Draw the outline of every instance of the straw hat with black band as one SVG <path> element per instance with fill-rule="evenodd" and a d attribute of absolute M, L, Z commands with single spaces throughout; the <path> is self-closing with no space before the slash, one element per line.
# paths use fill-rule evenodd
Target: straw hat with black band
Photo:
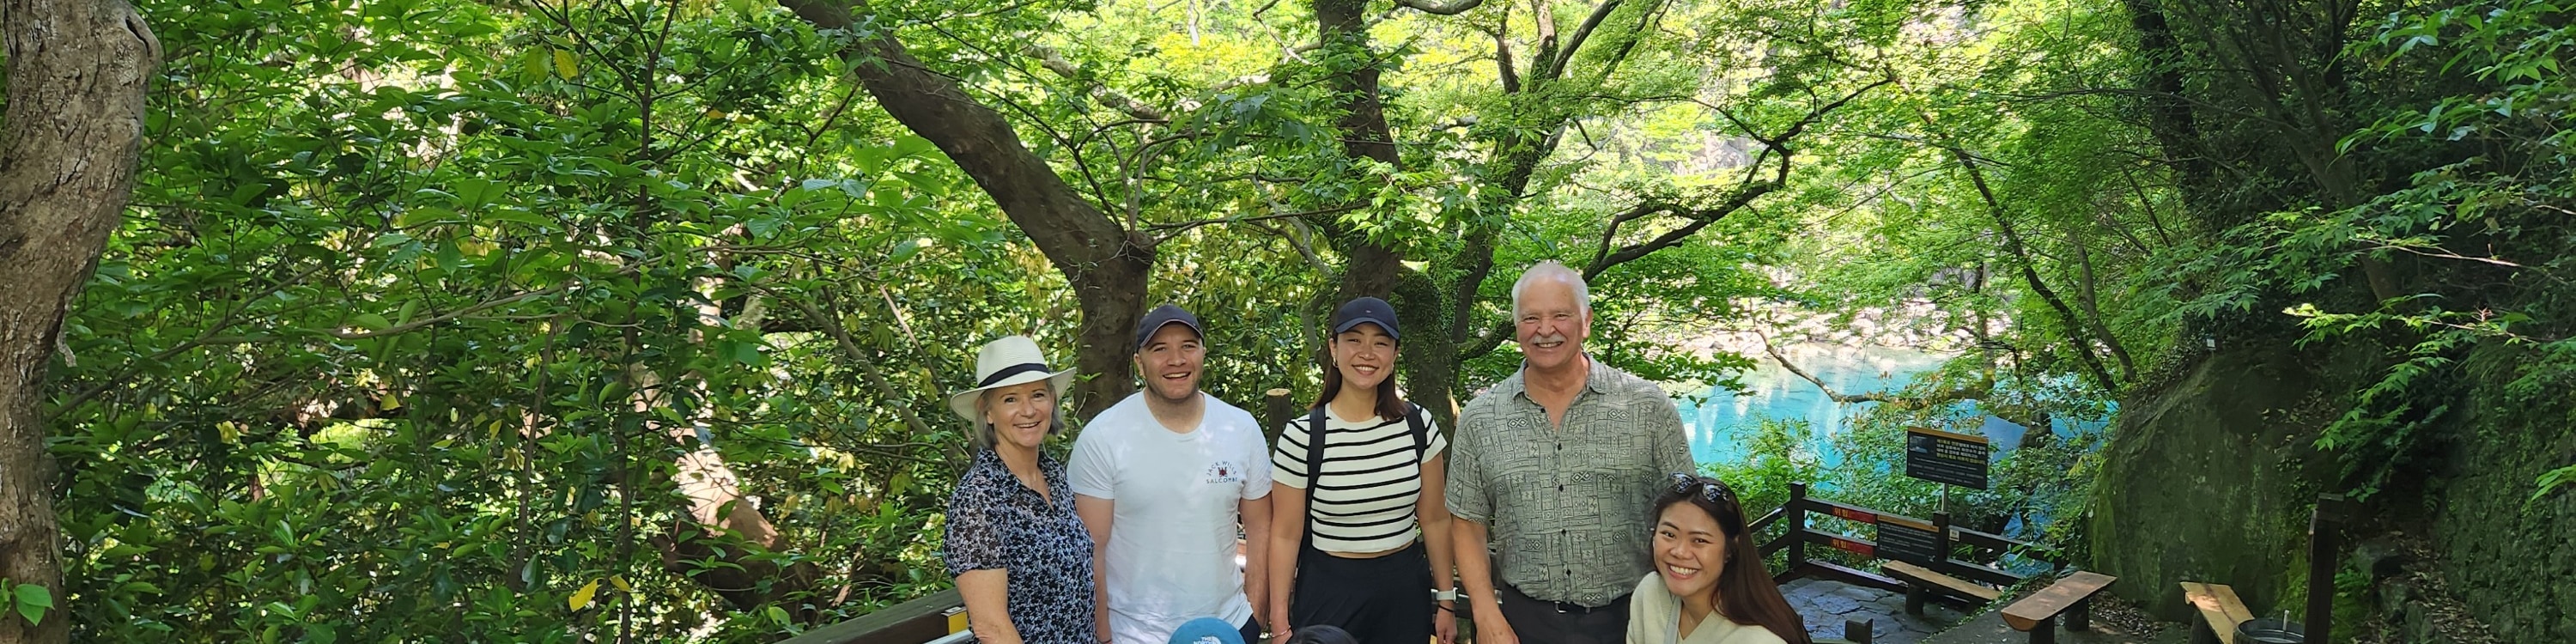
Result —
<path fill-rule="evenodd" d="M 1011 335 L 988 342 L 978 350 L 976 365 L 977 386 L 949 394 L 949 404 L 952 410 L 978 429 L 977 438 L 981 440 L 983 428 L 989 424 L 979 412 L 977 402 L 984 391 L 1043 380 L 1049 381 L 1051 391 L 1060 398 L 1071 383 L 1075 369 L 1051 370 L 1035 341 L 1025 336 Z M 1061 430 L 1061 426 L 1050 428 L 1050 432 Z"/>

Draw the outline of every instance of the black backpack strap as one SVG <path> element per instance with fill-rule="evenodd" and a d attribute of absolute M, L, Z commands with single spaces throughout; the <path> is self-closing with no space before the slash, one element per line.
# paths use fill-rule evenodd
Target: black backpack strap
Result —
<path fill-rule="evenodd" d="M 1405 419 L 1417 446 L 1417 456 L 1416 463 L 1417 467 L 1429 457 L 1428 453 L 1429 443 L 1428 429 L 1423 415 L 1424 411 L 1422 407 L 1408 401 Z"/>
<path fill-rule="evenodd" d="M 1304 519 L 1305 527 L 1300 545 L 1312 542 L 1314 525 L 1314 496 L 1318 486 L 1324 450 L 1326 429 L 1326 409 L 1322 404 L 1311 408 L 1308 418 L 1305 462 L 1307 499 Z"/>

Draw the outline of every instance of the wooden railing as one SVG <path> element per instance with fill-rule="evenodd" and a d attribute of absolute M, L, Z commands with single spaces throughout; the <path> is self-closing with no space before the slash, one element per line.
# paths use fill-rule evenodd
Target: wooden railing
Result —
<path fill-rule="evenodd" d="M 1872 539 L 1823 531 L 1810 526 L 1809 515 L 1829 516 L 1875 526 L 1891 521 L 1933 526 L 1936 551 L 1944 555 L 1925 565 L 1931 570 L 1959 578 L 2001 586 L 2018 584 L 2023 576 L 1980 563 L 2011 551 L 2063 568 L 2063 556 L 2038 544 L 1951 525 L 1946 513 L 1937 513 L 1928 521 L 1808 496 L 1806 483 L 1792 483 L 1788 502 L 1747 524 L 1757 538 L 1775 526 L 1785 530 L 1759 547 L 1764 556 L 1787 551 L 1789 563 L 1775 578 L 1782 583 L 1801 577 L 1812 576 L 1898 592 L 1905 590 L 1902 583 L 1882 575 L 1810 558 L 1807 545 L 1830 547 L 1871 559 L 1885 559 Z M 967 641 L 962 600 L 953 588 L 886 608 L 852 620 L 824 626 L 784 641 L 780 644 L 942 644 Z M 1859 641 L 1867 641 L 1867 629 L 1853 631 Z M 1969 560 L 1951 557 L 1961 551 L 1968 552 Z"/>
<path fill-rule="evenodd" d="M 852 620 L 826 625 L 781 642 L 780 644 L 915 644 L 961 642 L 972 638 L 952 638 L 966 630 L 962 599 L 957 590 L 949 589 L 910 601 L 887 607 Z"/>
<path fill-rule="evenodd" d="M 1818 530 L 1809 525 L 1809 514 L 1822 515 L 1875 526 L 1893 522 L 1919 526 L 1928 525 L 1933 536 L 1932 551 L 1940 554 L 1929 561 L 1912 562 L 1944 575 L 2000 586 L 2019 584 L 2026 577 L 1981 563 L 2007 552 L 2021 554 L 2062 569 L 2066 562 L 2062 555 L 2043 546 L 1990 533 L 1953 526 L 1947 513 L 1937 513 L 1928 521 L 1808 496 L 1807 484 L 1791 483 L 1789 499 L 1784 505 L 1747 525 L 1757 535 L 1778 524 L 1784 532 L 1759 546 L 1763 556 L 1787 552 L 1787 565 L 1774 577 L 1782 583 L 1804 576 L 1824 577 L 1851 584 L 1903 592 L 1902 582 L 1874 573 L 1811 558 L 1806 548 L 1809 544 L 1833 548 L 1869 559 L 1889 559 L 1872 539 Z M 1963 549 L 1969 552 L 1969 560 L 1953 556 Z"/>

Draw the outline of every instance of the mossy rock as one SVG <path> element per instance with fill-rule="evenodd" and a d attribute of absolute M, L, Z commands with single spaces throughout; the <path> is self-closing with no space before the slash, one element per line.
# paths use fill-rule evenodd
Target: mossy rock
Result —
<path fill-rule="evenodd" d="M 2283 347 L 2251 346 L 2214 353 L 2166 386 L 2125 403 L 2102 459 L 2087 529 L 2093 568 L 2122 579 L 2112 589 L 2160 618 L 2179 621 L 2192 616 L 2181 599 L 2178 581 L 2228 583 L 2256 612 L 2276 611 L 2306 540 L 2306 518 L 2315 501 L 2307 472 L 2318 460 L 2309 444 L 2323 423 L 2317 402 L 2325 379 L 2300 366 L 2316 359 Z"/>

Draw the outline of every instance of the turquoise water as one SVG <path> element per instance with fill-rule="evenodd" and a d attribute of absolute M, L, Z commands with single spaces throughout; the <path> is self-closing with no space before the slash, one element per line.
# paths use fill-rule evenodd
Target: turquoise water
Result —
<path fill-rule="evenodd" d="M 1758 368 L 1741 375 L 1742 389 L 1712 387 L 1699 394 L 1676 398 L 1695 462 L 1703 463 L 1740 463 L 1747 457 L 1743 439 L 1759 418 L 1806 420 L 1812 430 L 1805 448 L 1825 468 L 1839 467 L 1843 459 L 1834 447 L 1834 438 L 1852 429 L 1854 421 L 1877 403 L 1836 403 L 1813 384 L 1764 357 Z M 1802 369 L 1831 385 L 1836 393 L 1850 395 L 1899 390 L 1918 376 L 1934 369 L 1951 356 L 1908 349 L 1809 344 L 1789 347 L 1783 351 Z M 1998 459 L 2018 448 L 2028 428 L 1988 414 L 1978 414 L 1974 401 L 1955 404 L 1952 409 L 1964 417 L 1983 416 L 1979 429 L 1993 444 L 1992 458 Z M 2003 534 L 2015 538 L 2036 538 L 2034 522 L 2045 525 L 2050 519 L 2046 509 L 2031 509 L 2008 519 Z M 2102 421 L 2071 423 L 2061 417 L 2052 420 L 2051 432 L 2063 438 L 2102 430 Z"/>
<path fill-rule="evenodd" d="M 1841 457 L 1831 449 L 1833 438 L 1851 429 L 1852 422 L 1875 403 L 1835 403 L 1813 384 L 1764 357 L 1757 368 L 1742 375 L 1743 390 L 1715 386 L 1698 396 L 1683 396 L 1676 399 L 1695 460 L 1702 463 L 1743 461 L 1745 454 L 1737 429 L 1752 426 L 1756 418 L 1803 419 L 1813 428 L 1809 448 L 1827 468 L 1838 465 Z M 1916 350 L 1871 346 L 1862 347 L 1804 344 L 1787 347 L 1783 351 L 1802 369 L 1833 387 L 1837 393 L 1851 395 L 1900 389 L 1918 375 L 1932 370 L 1951 356 Z M 1981 431 L 1991 439 L 1998 457 L 2018 446 L 2027 428 L 1987 414 Z M 1973 413 L 1974 403 L 1960 403 L 1960 411 Z"/>

